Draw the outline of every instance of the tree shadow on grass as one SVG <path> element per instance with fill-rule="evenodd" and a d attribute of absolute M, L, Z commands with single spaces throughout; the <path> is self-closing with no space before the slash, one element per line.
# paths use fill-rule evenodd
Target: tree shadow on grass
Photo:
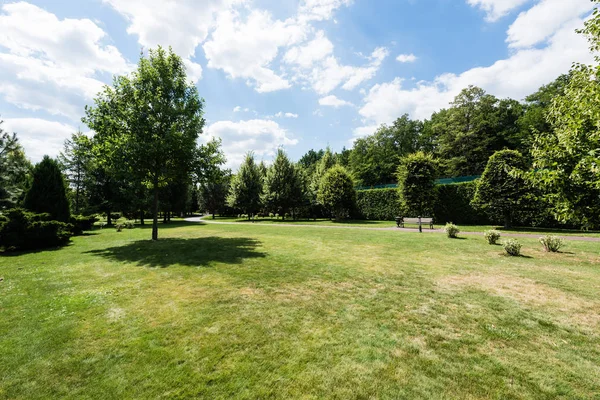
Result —
<path fill-rule="evenodd" d="M 248 238 L 236 238 L 205 237 L 187 239 L 167 238 L 156 241 L 146 240 L 136 241 L 123 246 L 94 250 L 87 252 L 89 254 L 97 255 L 113 261 L 133 263 L 138 266 L 164 268 L 175 265 L 179 265 L 196 267 L 207 266 L 215 262 L 230 264 L 240 264 L 244 259 L 265 257 L 265 253 L 255 251 L 261 242 Z"/>

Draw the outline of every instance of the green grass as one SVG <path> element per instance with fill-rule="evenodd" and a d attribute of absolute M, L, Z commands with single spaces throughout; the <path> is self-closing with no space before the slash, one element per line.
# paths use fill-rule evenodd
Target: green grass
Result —
<path fill-rule="evenodd" d="M 148 241 L 150 229 L 98 230 L 88 236 L 74 238 L 70 246 L 56 250 L 0 257 L 0 398 L 19 399 L 229 398 L 384 399 L 513 398 L 517 399 L 596 398 L 600 392 L 600 253 L 598 243 L 569 241 L 564 253 L 544 253 L 536 239 L 522 239 L 524 257 L 505 257 L 500 246 L 489 246 L 478 236 L 455 241 L 439 235 L 389 231 L 273 228 L 268 226 L 189 224 L 178 222 L 161 228 L 159 242 Z"/>
<path fill-rule="evenodd" d="M 285 224 L 304 225 L 327 226 L 346 226 L 376 228 L 391 228 L 396 227 L 395 221 L 357 220 L 352 220 L 338 221 L 326 219 L 307 220 L 303 219 L 296 220 L 288 219 L 285 220 L 272 218 L 258 218 L 254 220 L 254 224 Z M 495 229 L 507 233 L 521 233 L 539 235 L 543 235 L 550 234 L 564 236 L 600 237 L 600 232 L 594 231 L 586 231 L 567 229 L 535 228 L 531 227 L 523 227 L 505 228 L 501 226 L 491 225 L 458 225 L 463 232 L 483 232 L 487 230 Z M 230 222 L 253 223 L 246 218 L 230 217 L 216 217 L 213 221 L 220 222 Z M 418 228 L 417 224 L 406 224 L 406 228 Z M 435 224 L 434 229 L 442 229 L 444 225 Z M 211 216 L 207 216 L 203 219 L 212 220 Z M 429 229 L 429 226 L 424 224 L 423 229 Z"/>

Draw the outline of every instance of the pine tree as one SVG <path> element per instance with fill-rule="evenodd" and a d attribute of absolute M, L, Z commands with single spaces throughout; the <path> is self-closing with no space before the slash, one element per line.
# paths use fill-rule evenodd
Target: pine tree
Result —
<path fill-rule="evenodd" d="M 36 165 L 33 171 L 33 179 L 31 187 L 26 195 L 24 203 L 25 208 L 36 213 L 49 213 L 53 220 L 68 222 L 70 218 L 69 203 L 66 195 L 65 182 L 58 163 L 46 155 L 41 162 Z"/>

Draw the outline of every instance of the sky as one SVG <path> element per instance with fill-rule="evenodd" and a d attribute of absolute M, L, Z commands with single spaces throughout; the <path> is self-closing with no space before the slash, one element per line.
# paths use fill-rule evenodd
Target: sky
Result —
<path fill-rule="evenodd" d="M 283 147 L 294 161 L 311 149 L 351 147 L 356 138 L 373 133 L 381 124 L 389 124 L 406 112 L 413 118 L 424 119 L 445 106 L 467 85 L 476 85 L 501 98 L 522 99 L 569 70 L 573 62 L 592 63 L 585 38 L 575 33 L 595 7 L 590 0 L 35 0 L 19 2 L 0 0 L 0 118 L 4 120 L 3 129 L 17 134 L 29 158 L 36 163 L 46 154 L 57 157 L 66 138 L 79 129 L 90 132 L 81 121 L 85 106 L 93 104 L 94 96 L 116 76 L 134 71 L 142 50 L 167 45 L 185 60 L 189 79 L 195 83 L 205 101 L 205 127 L 200 141 L 220 136 L 229 167 L 236 169 L 247 151 L 253 151 L 257 159 L 269 162 L 278 148 Z"/>

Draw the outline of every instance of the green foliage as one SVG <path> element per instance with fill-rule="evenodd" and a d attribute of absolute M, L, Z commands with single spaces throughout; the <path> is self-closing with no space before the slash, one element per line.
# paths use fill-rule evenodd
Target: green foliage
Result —
<path fill-rule="evenodd" d="M 92 230 L 95 223 L 100 220 L 95 216 L 72 215 L 70 219 L 70 223 L 73 227 L 72 231 L 74 235 L 81 235 L 83 232 Z"/>
<path fill-rule="evenodd" d="M 302 204 L 305 196 L 304 183 L 299 170 L 292 164 L 283 150 L 279 148 L 273 163 L 268 169 L 264 180 L 263 201 L 266 211 L 281 214 L 285 219 L 285 214 L 293 208 Z"/>
<path fill-rule="evenodd" d="M 527 183 L 521 176 L 527 168 L 526 160 L 519 152 L 512 150 L 503 150 L 495 153 L 489 160 L 481 178 L 478 182 L 476 192 L 472 202 L 484 210 L 493 219 L 503 218 L 505 227 L 510 227 L 516 215 L 524 209 L 529 208 L 529 204 L 533 203 L 533 198 L 532 190 Z"/>
<path fill-rule="evenodd" d="M 15 206 L 21 199 L 23 192 L 29 187 L 29 174 L 31 169 L 31 165 L 25 156 L 23 150 L 18 141 L 16 134 L 10 134 L 4 131 L 1 126 L 3 122 L 0 119 L 0 210 Z"/>
<path fill-rule="evenodd" d="M 398 190 L 394 189 L 374 189 L 370 190 L 361 190 L 357 191 L 357 212 L 360 217 L 370 220 L 394 220 L 395 217 L 401 215 L 400 200 Z"/>
<path fill-rule="evenodd" d="M 422 152 L 418 152 L 407 156 L 402 161 L 402 163 L 398 169 L 398 189 L 402 207 L 406 210 L 417 214 L 408 216 L 425 216 L 433 211 L 433 207 L 435 199 L 435 180 L 437 176 L 437 163 L 432 156 Z"/>
<path fill-rule="evenodd" d="M 522 245 L 516 240 L 514 239 L 508 239 L 503 243 L 503 247 L 506 253 L 511 256 L 520 256 L 521 252 Z"/>
<path fill-rule="evenodd" d="M 455 225 L 452 223 L 447 223 L 444 228 L 444 231 L 448 238 L 456 238 L 458 237 L 458 233 L 460 233 L 460 229 Z"/>
<path fill-rule="evenodd" d="M 540 238 L 540 242 L 543 246 L 546 252 L 557 252 L 561 249 L 560 248 L 564 246 L 564 242 L 560 237 L 552 235 L 547 235 L 545 236 Z"/>
<path fill-rule="evenodd" d="M 46 155 L 41 162 L 36 165 L 33 171 L 33 178 L 31 187 L 25 196 L 24 207 L 29 210 L 36 213 L 49 213 L 54 220 L 68 222 L 70 218 L 69 204 L 66 194 L 64 178 L 57 162 Z"/>
<path fill-rule="evenodd" d="M 74 226 L 59 221 L 49 220 L 50 214 L 36 214 L 19 209 L 12 209 L 4 213 L 7 221 L 0 223 L 0 246 L 7 251 L 32 250 L 64 245 L 68 242 Z"/>
<path fill-rule="evenodd" d="M 65 174 L 70 187 L 74 193 L 71 207 L 76 214 L 80 213 L 86 204 L 86 190 L 91 184 L 89 176 L 92 160 L 92 141 L 80 131 L 72 135 L 70 139 L 65 140 L 64 149 L 59 156 L 58 160 Z"/>
<path fill-rule="evenodd" d="M 593 17 L 585 21 L 585 29 L 578 31 L 586 35 L 590 43 L 590 48 L 595 58 L 595 65 L 575 64 L 570 73 L 570 78 L 562 95 L 554 98 L 548 117 L 552 130 L 539 132 L 536 136 L 532 152 L 534 163 L 534 170 L 529 177 L 542 190 L 553 207 L 557 218 L 561 221 L 577 224 L 585 228 L 600 228 L 600 174 L 600 105 L 600 56 L 599 52 L 600 36 L 600 11 L 595 7 Z"/>
<path fill-rule="evenodd" d="M 354 143 L 354 147 L 349 157 L 349 167 L 360 186 L 369 186 L 393 182 L 397 179 L 395 175 L 402 157 L 415 152 L 419 149 L 419 138 L 423 123 L 410 119 L 406 113 L 394 122 L 392 126 L 383 125 L 372 135 L 357 139 Z"/>
<path fill-rule="evenodd" d="M 442 185 L 436 185 L 435 190 L 435 200 L 433 208 L 433 216 L 436 223 L 442 224 L 448 222 L 454 222 L 459 224 L 470 225 L 485 224 L 489 222 L 488 217 L 479 209 L 475 207 L 471 203 L 475 194 L 477 186 L 477 181 L 463 183 Z"/>
<path fill-rule="evenodd" d="M 203 111 L 203 101 L 199 96 L 196 86 L 188 80 L 183 60 L 169 49 L 168 52 L 159 46 L 156 50 L 149 50 L 147 57 L 141 57 L 136 71 L 129 75 L 116 78 L 112 87 L 107 87 L 95 98 L 95 107 L 86 107 L 86 116 L 83 121 L 96 132 L 95 147 L 101 163 L 108 165 L 109 169 L 121 173 L 129 172 L 132 178 L 145 183 L 153 192 L 153 219 L 152 239 L 156 240 L 158 236 L 159 189 L 177 180 L 183 175 L 188 175 L 193 169 L 197 154 L 196 141 L 204 126 Z"/>
<path fill-rule="evenodd" d="M 231 184 L 230 192 L 228 198 L 228 206 L 242 210 L 249 217 L 259 211 L 262 205 L 261 198 L 263 191 L 263 178 L 259 166 L 255 163 L 253 153 L 247 153 L 245 159 L 235 176 L 234 174 Z"/>
<path fill-rule="evenodd" d="M 347 218 L 350 212 L 354 209 L 356 202 L 356 192 L 354 188 L 354 181 L 346 169 L 341 166 L 332 166 L 325 174 L 322 178 L 319 186 L 318 195 L 318 201 L 334 215 L 336 220 L 341 220 Z"/>
<path fill-rule="evenodd" d="M 493 245 L 497 244 L 501 236 L 500 232 L 496 230 L 488 230 L 484 232 L 484 236 L 489 245 Z"/>

